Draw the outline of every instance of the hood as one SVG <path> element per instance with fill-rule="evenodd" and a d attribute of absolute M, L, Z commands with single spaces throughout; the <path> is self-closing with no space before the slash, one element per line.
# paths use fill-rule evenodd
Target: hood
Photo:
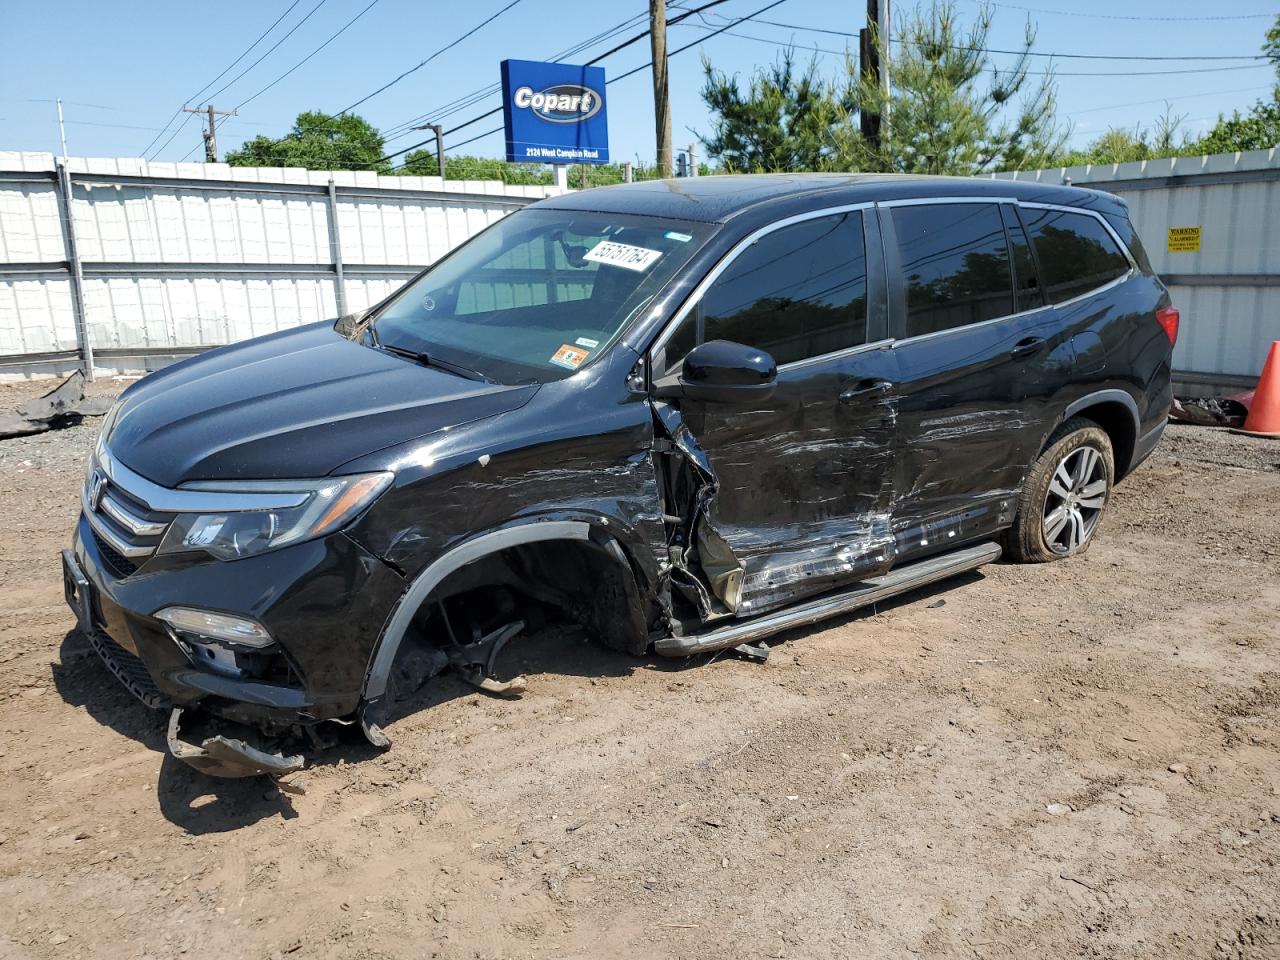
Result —
<path fill-rule="evenodd" d="M 354 459 L 386 447 L 521 407 L 537 390 L 538 386 L 501 386 L 473 381 L 351 342 L 336 333 L 330 323 L 313 324 L 211 352 L 174 365 L 142 380 L 125 394 L 107 442 L 112 454 L 128 467 L 156 483 L 172 487 L 190 480 L 281 479 L 321 477 Z"/>

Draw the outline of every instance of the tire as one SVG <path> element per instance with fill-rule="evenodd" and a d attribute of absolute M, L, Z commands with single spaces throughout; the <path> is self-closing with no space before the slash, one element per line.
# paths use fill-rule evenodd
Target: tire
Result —
<path fill-rule="evenodd" d="M 1115 478 L 1113 449 L 1107 433 L 1092 420 L 1076 417 L 1066 421 L 1051 435 L 1046 448 L 1030 470 L 1019 496 L 1013 526 L 1004 533 L 1003 544 L 1007 558 L 1020 563 L 1038 563 L 1064 559 L 1084 553 L 1092 542 L 1109 501 Z"/>

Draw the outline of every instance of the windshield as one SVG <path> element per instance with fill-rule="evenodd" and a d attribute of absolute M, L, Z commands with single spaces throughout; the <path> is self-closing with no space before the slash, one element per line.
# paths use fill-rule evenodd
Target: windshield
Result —
<path fill-rule="evenodd" d="M 391 350 L 410 351 L 502 383 L 534 383 L 566 378 L 606 350 L 632 317 L 645 307 L 711 232 L 707 224 L 606 213 L 534 209 L 515 212 L 472 239 L 399 293 L 374 320 L 375 343 Z"/>

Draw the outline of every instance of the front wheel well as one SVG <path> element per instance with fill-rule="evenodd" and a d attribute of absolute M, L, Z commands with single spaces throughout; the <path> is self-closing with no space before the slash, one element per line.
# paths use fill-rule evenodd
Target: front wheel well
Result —
<path fill-rule="evenodd" d="M 642 592 L 636 574 L 623 548 L 613 539 L 588 532 L 584 524 L 564 524 L 573 537 L 540 539 L 529 529 L 514 535 L 499 531 L 490 538 L 506 542 L 489 550 L 475 550 L 478 540 L 437 561 L 444 569 L 422 573 L 393 615 L 366 681 L 365 704 L 377 704 L 374 715 L 385 719 L 394 704 L 408 702 L 428 680 L 461 658 L 478 656 L 478 650 L 520 621 L 515 633 L 536 633 L 552 623 L 575 623 L 609 647 L 641 656 L 649 644 L 648 624 L 654 613 L 654 603 Z M 486 662 L 478 665 L 491 670 L 497 647 Z M 513 541 L 532 532 L 535 537 Z"/>
<path fill-rule="evenodd" d="M 420 606 L 423 611 L 446 599 L 491 588 L 505 588 L 530 601 L 554 608 L 585 628 L 607 646 L 625 652 L 644 654 L 648 641 L 645 613 L 634 572 L 623 551 L 612 544 L 601 544 L 592 539 L 570 540 L 553 539 L 521 544 L 500 549 L 455 570 L 442 580 Z"/>

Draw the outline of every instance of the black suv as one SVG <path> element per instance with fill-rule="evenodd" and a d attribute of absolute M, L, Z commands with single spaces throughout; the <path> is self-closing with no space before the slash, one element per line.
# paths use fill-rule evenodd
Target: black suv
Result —
<path fill-rule="evenodd" d="M 88 468 L 74 550 L 64 553 L 68 599 L 107 665 L 139 696 L 283 737 L 331 720 L 360 721 L 371 741 L 386 744 L 380 725 L 429 678 L 451 666 L 476 685 L 511 693 L 494 675 L 494 658 L 512 637 L 557 617 L 578 621 L 612 648 L 674 657 L 728 648 L 763 655 L 758 639 L 1008 556 L 1026 562 L 1068 557 L 1089 547 L 1113 485 L 1153 450 L 1165 423 L 1178 314 L 1147 260 L 1120 198 L 1082 189 L 1003 181 L 856 175 L 775 175 L 652 182 L 585 191 L 535 203 L 490 227 L 366 313 L 277 333 L 177 363 L 131 387 L 108 416 Z M 175 710 L 170 743 L 220 773 L 273 769 L 280 757 L 220 736 L 194 746 L 179 739 Z"/>

